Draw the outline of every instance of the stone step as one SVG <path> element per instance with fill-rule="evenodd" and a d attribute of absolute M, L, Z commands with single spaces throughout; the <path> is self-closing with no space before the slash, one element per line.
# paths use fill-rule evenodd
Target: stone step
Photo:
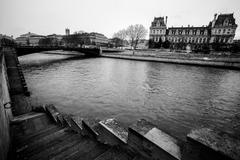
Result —
<path fill-rule="evenodd" d="M 30 112 L 22 115 L 16 116 L 15 115 L 14 119 L 11 120 L 11 123 L 14 124 L 18 124 L 25 121 L 30 120 L 33 118 L 35 118 L 45 115 L 44 113 Z"/>
<path fill-rule="evenodd" d="M 92 149 L 96 149 L 98 143 L 97 142 L 92 140 L 93 139 L 85 138 L 84 139 L 81 143 L 79 143 L 68 149 L 53 157 L 52 160 L 70 159 L 77 159 L 79 160 L 84 159 L 84 160 L 87 159 L 83 157 L 87 157 L 87 155 L 93 154 Z"/>
<path fill-rule="evenodd" d="M 39 139 L 42 137 L 46 136 L 50 134 L 60 130 L 61 128 L 61 127 L 54 125 L 52 125 L 48 127 L 47 128 L 42 130 L 38 132 L 35 132 L 31 134 L 24 136 L 19 136 L 14 138 L 16 142 L 17 145 L 19 146 L 27 144 Z"/>
<path fill-rule="evenodd" d="M 85 135 L 90 137 L 94 139 L 98 139 L 97 138 L 99 134 L 97 131 L 98 131 L 99 124 L 97 123 L 100 121 L 93 119 L 85 119 L 83 120 L 82 121 L 82 135 Z"/>
<path fill-rule="evenodd" d="M 142 155 L 138 155 L 136 156 L 131 160 L 151 160 L 145 157 L 140 156 Z"/>
<path fill-rule="evenodd" d="M 129 129 L 128 137 L 128 141 L 127 142 L 129 146 L 145 157 L 147 157 L 151 159 L 176 160 L 181 160 L 182 153 L 181 152 L 180 146 L 178 140 L 155 127 L 154 125 L 147 121 L 143 119 L 142 119 L 137 122 L 137 123 L 132 125 Z"/>
<path fill-rule="evenodd" d="M 19 146 L 19 148 L 17 148 L 16 152 L 22 152 L 20 153 L 30 152 L 37 149 L 38 148 L 43 148 L 43 146 L 47 144 L 56 139 L 61 138 L 65 136 L 69 135 L 68 129 L 67 128 L 63 128 L 63 129 L 56 130 L 56 131 L 49 134 L 45 136 L 43 136 L 37 139 L 30 141 L 26 141 L 28 142 L 24 145 Z"/>
<path fill-rule="evenodd" d="M 127 144 L 128 131 L 120 125 L 120 124 L 117 120 L 113 119 L 108 119 L 99 122 L 99 127 L 98 131 L 99 133 L 99 137 L 98 139 L 102 142 L 106 144 L 114 146 L 115 145 L 121 145 L 123 146 Z"/>
<path fill-rule="evenodd" d="M 74 153 L 70 156 L 65 159 L 67 160 L 93 160 L 97 157 L 102 154 L 109 149 L 109 147 L 105 145 L 101 144 L 97 142 L 95 142 L 95 145 L 91 147 L 89 147 L 87 148 Z"/>
<path fill-rule="evenodd" d="M 54 123 L 59 123 L 58 116 L 59 115 L 60 115 L 59 111 L 57 109 L 54 105 L 50 104 L 51 105 L 46 105 L 45 107 L 46 113 L 56 122 Z"/>
<path fill-rule="evenodd" d="M 69 115 L 65 114 L 63 114 L 63 121 L 64 119 L 66 126 L 67 124 L 67 127 L 71 128 L 71 124 L 72 126 L 71 121 L 71 117 Z"/>
<path fill-rule="evenodd" d="M 46 148 L 51 147 L 49 146 L 54 146 L 60 143 L 65 141 L 70 138 L 74 136 L 71 134 L 66 134 L 64 135 L 58 136 L 58 138 L 53 139 L 47 142 L 42 143 L 37 145 L 32 148 L 28 148 L 28 149 L 22 152 L 18 153 L 18 158 L 21 159 L 29 159 L 29 157 L 31 157 L 41 152 Z"/>
<path fill-rule="evenodd" d="M 77 133 L 81 134 L 82 132 L 82 127 L 81 122 L 79 125 L 79 121 L 78 123 L 75 119 L 72 118 L 70 119 L 71 129 Z"/>
<path fill-rule="evenodd" d="M 127 154 L 124 151 L 117 147 L 112 147 L 107 151 L 105 152 L 101 155 L 94 159 L 97 160 L 114 160 L 112 159 L 117 160 L 132 160 L 133 158 L 133 157 Z"/>
<path fill-rule="evenodd" d="M 11 122 L 12 127 L 13 125 L 15 136 L 23 136 L 40 131 L 46 128 L 53 123 L 45 113 L 31 112 L 15 117 Z"/>
<path fill-rule="evenodd" d="M 201 129 L 196 129 L 191 131 L 187 136 L 188 144 L 188 155 L 188 159 L 203 160 L 201 159 L 208 160 L 214 159 L 221 160 L 239 160 L 240 158 L 240 142 L 239 137 L 233 137 L 229 134 L 225 133 L 227 132 L 206 128 L 199 128 Z"/>
<path fill-rule="evenodd" d="M 39 153 L 32 155 L 34 156 L 29 157 L 29 159 L 34 160 L 39 160 L 37 159 L 46 160 L 44 159 L 48 160 L 59 154 L 60 154 L 66 150 L 73 147 L 78 144 L 83 142 L 84 140 L 84 138 L 75 134 L 70 134 L 73 135 L 68 138 L 58 139 L 57 138 L 58 143 L 56 143 L 53 145 L 48 146 L 42 149 L 41 152 L 37 152 Z"/>
<path fill-rule="evenodd" d="M 70 147 L 62 152 L 56 155 L 51 158 L 52 160 L 56 160 L 67 159 L 67 158 L 72 156 L 77 153 L 80 152 L 90 146 L 94 144 L 91 144 L 91 140 L 90 142 L 85 139 L 82 141 L 80 142 L 82 143 L 77 143 L 71 147 Z"/>

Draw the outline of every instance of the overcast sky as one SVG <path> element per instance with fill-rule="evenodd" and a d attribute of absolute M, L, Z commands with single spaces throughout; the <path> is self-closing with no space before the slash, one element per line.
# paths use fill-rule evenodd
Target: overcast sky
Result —
<path fill-rule="evenodd" d="M 12 35 L 16 38 L 18 36 L 27 32 L 31 32 L 44 35 L 53 34 L 51 33 L 61 34 L 65 34 L 65 28 L 70 28 L 71 33 L 75 31 L 97 32 L 105 34 L 108 38 L 112 37 L 113 33 L 132 24 L 142 24 L 149 30 L 150 25 L 154 17 L 164 16 L 168 16 L 168 26 L 187 26 L 188 24 L 196 26 L 208 25 L 209 21 L 213 19 L 214 13 L 234 13 L 237 24 L 240 24 L 240 0 L 0 0 L 0 33 L 3 34 Z M 240 38 L 240 27 L 237 27 L 236 38 Z"/>

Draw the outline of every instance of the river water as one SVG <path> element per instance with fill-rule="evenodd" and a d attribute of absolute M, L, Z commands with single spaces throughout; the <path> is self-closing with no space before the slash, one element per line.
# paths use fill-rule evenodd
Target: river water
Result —
<path fill-rule="evenodd" d="M 124 126 L 128 126 L 141 118 L 147 119 L 164 131 L 180 139 L 184 139 L 186 135 L 191 129 L 203 127 L 209 127 L 228 132 L 236 136 L 240 136 L 240 71 L 215 68 L 152 62 L 146 62 L 104 58 L 91 58 L 73 57 L 66 55 L 59 55 L 39 53 L 23 56 L 19 58 L 22 65 L 26 80 L 33 99 L 33 105 L 44 104 L 55 104 L 59 110 L 70 114 L 98 119 L 115 118 L 121 122 Z"/>

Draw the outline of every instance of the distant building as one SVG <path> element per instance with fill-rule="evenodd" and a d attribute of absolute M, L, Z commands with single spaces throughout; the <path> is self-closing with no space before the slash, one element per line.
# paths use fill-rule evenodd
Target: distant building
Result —
<path fill-rule="evenodd" d="M 34 46 L 38 46 L 39 42 L 39 40 L 45 37 L 45 36 L 35 34 L 35 33 L 28 32 L 28 33 L 21 35 L 19 36 L 21 37 L 17 37 L 16 40 L 15 40 L 18 45 L 23 45 Z"/>
<path fill-rule="evenodd" d="M 1 34 L 0 35 L 0 39 L 5 38 L 9 40 L 14 40 L 13 37 L 14 36 L 9 36 Z"/>
<path fill-rule="evenodd" d="M 0 47 L 2 47 L 4 45 L 13 45 L 14 43 L 14 41 L 13 36 L 9 36 L 1 34 L 0 35 Z"/>
<path fill-rule="evenodd" d="M 221 14 L 217 16 L 215 13 L 213 21 L 209 23 L 211 30 L 211 36 L 210 43 L 215 43 L 213 42 L 220 43 L 233 43 L 233 41 L 235 34 L 237 26 L 236 22 L 235 24 L 235 18 L 234 20 L 233 14 Z"/>
<path fill-rule="evenodd" d="M 48 38 L 53 38 L 59 40 L 57 41 L 61 41 L 63 38 L 63 36 L 62 35 L 53 34 L 45 36 Z"/>
<path fill-rule="evenodd" d="M 210 36 L 208 27 L 203 26 L 201 27 L 193 27 L 187 26 L 189 27 L 172 27 L 168 28 L 168 34 L 166 35 L 166 39 L 173 44 L 182 42 L 183 43 L 201 44 L 203 44 L 208 43 L 209 39 Z"/>
<path fill-rule="evenodd" d="M 89 35 L 91 45 L 92 44 L 98 46 L 107 46 L 108 44 L 108 38 L 102 34 L 101 33 L 91 32 Z"/>
<path fill-rule="evenodd" d="M 161 42 L 169 41 L 168 42 L 172 44 L 171 45 L 172 48 L 178 48 L 179 44 L 179 43 L 183 44 L 181 49 L 185 48 L 187 46 L 191 48 L 192 49 L 201 49 L 212 44 L 217 44 L 215 43 L 221 44 L 228 45 L 233 43 L 234 36 L 236 31 L 237 25 L 233 16 L 233 14 L 221 14 L 219 15 L 215 14 L 214 17 L 213 21 L 210 22 L 209 25 L 198 27 L 189 26 L 185 27 L 171 27 L 167 28 L 167 17 L 166 17 L 164 22 L 164 17 L 159 17 L 157 18 L 155 17 L 150 27 L 150 33 L 149 37 L 152 42 L 157 43 L 161 40 Z"/>
<path fill-rule="evenodd" d="M 68 46 L 86 46 L 84 47 L 91 46 L 108 46 L 108 38 L 102 34 L 100 33 L 93 32 L 89 33 L 82 31 L 78 31 L 80 32 L 74 32 L 74 34 L 71 34 L 63 36 L 63 45 Z"/>
<path fill-rule="evenodd" d="M 151 25 L 150 30 L 150 39 L 151 39 L 155 42 L 159 42 L 160 38 L 162 40 L 160 41 L 165 41 L 167 28 L 167 17 L 166 18 L 164 22 L 164 17 L 154 17 L 154 20 Z"/>

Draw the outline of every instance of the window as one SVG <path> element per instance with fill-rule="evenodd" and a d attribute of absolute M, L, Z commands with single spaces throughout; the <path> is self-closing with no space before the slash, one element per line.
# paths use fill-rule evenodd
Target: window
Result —
<path fill-rule="evenodd" d="M 200 30 L 197 30 L 197 35 L 200 35 Z"/>
<path fill-rule="evenodd" d="M 227 18 L 224 22 L 224 24 L 226 27 L 229 23 L 228 19 Z"/>

